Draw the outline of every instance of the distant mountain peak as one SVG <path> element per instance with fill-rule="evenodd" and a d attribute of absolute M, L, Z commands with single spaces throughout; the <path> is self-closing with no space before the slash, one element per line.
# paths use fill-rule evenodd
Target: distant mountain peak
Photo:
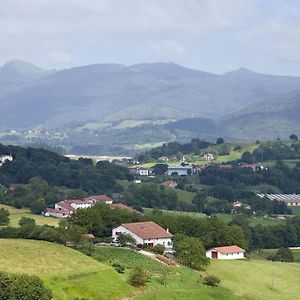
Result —
<path fill-rule="evenodd" d="M 0 69 L 0 77 L 4 79 L 11 80 L 30 79 L 37 79 L 52 72 L 41 68 L 29 62 L 17 59 L 15 59 L 10 61 L 3 65 Z"/>

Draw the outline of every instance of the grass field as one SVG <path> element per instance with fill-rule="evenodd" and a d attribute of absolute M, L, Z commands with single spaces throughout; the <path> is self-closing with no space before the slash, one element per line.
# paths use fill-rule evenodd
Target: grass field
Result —
<path fill-rule="evenodd" d="M 58 218 L 45 217 L 41 215 L 36 215 L 31 213 L 29 209 L 27 208 L 18 209 L 7 205 L 1 204 L 0 203 L 0 208 L 4 208 L 7 209 L 10 213 L 10 221 L 9 226 L 16 227 L 18 226 L 18 223 L 21 217 L 26 217 L 35 219 L 37 225 L 45 225 L 58 226 L 59 220 Z"/>
<path fill-rule="evenodd" d="M 120 299 L 132 295 L 132 289 L 118 273 L 114 269 L 76 251 L 72 249 L 59 245 L 42 241 L 0 239 L 0 247 L 1 251 L 0 262 L 0 271 L 12 273 L 23 273 L 40 276 L 44 281 L 46 285 L 52 289 L 54 295 L 54 299 L 60 300 L 87 299 Z"/>
<path fill-rule="evenodd" d="M 268 257 L 270 255 L 274 255 L 277 250 L 278 249 L 262 249 L 261 252 L 263 256 L 264 257 Z M 300 263 L 300 249 L 293 249 L 290 251 L 292 251 L 294 256 L 294 260 L 296 263 Z"/>
<path fill-rule="evenodd" d="M 282 219 L 267 217 L 259 216 L 257 217 L 252 217 L 248 220 L 250 220 L 250 225 L 254 226 L 259 224 L 265 226 L 271 225 L 275 225 L 283 223 L 285 221 Z M 217 214 L 216 216 L 221 219 L 227 223 L 231 221 L 233 219 L 234 215 L 230 214 Z"/>
<path fill-rule="evenodd" d="M 282 300 L 299 299 L 300 291 L 299 279 L 300 273 L 300 265 L 296 263 L 279 263 L 266 261 L 250 260 L 245 260 L 225 261 L 220 260 L 212 262 L 207 271 L 208 274 L 212 274 L 218 276 L 221 280 L 221 286 L 233 291 L 235 295 L 239 296 L 243 299 L 251 299 L 264 300 L 271 299 Z"/>
<path fill-rule="evenodd" d="M 197 218 L 203 218 L 208 217 L 205 214 L 196 212 L 192 212 L 178 211 L 165 210 L 161 210 L 163 213 L 172 215 L 176 215 L 192 217 Z M 151 213 L 153 209 L 149 208 L 144 208 L 144 210 L 145 214 L 149 214 Z"/>
<path fill-rule="evenodd" d="M 127 269 L 131 269 L 137 266 L 142 266 L 148 271 L 153 273 L 160 272 L 164 269 L 163 265 L 157 261 L 150 258 L 142 255 L 134 250 L 112 247 L 100 247 L 95 250 L 92 256 L 95 259 L 101 262 L 109 264 L 114 263 L 119 263 Z"/>

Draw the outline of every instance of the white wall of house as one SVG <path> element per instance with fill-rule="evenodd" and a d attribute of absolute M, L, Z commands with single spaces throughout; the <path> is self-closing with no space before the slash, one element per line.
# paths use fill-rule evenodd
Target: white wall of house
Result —
<path fill-rule="evenodd" d="M 167 250 L 170 249 L 172 249 L 172 243 L 171 238 L 167 238 L 149 239 L 144 239 L 138 236 L 137 235 L 126 228 L 124 226 L 120 225 L 112 230 L 112 237 L 114 241 L 116 241 L 119 233 L 128 234 L 132 236 L 136 241 L 136 244 L 153 244 L 153 246 L 158 245 L 156 244 L 161 244 L 165 246 Z"/>
<path fill-rule="evenodd" d="M 63 218 L 67 218 L 68 216 L 69 215 L 65 215 L 61 213 L 57 212 L 52 212 L 49 211 L 45 212 L 44 216 L 48 217 Z"/>
<path fill-rule="evenodd" d="M 83 209 L 91 207 L 93 205 L 90 203 L 82 203 L 84 204 L 71 203 L 71 206 L 75 209 Z"/>
<path fill-rule="evenodd" d="M 137 169 L 137 175 L 144 176 L 149 176 L 149 171 L 150 170 L 146 169 L 140 168 L 142 169 Z"/>
<path fill-rule="evenodd" d="M 244 252 L 230 253 L 223 254 L 223 253 L 218 252 L 218 256 L 217 259 L 223 259 L 227 260 L 234 259 L 241 259 L 245 258 L 244 256 Z M 212 258 L 212 254 L 211 252 L 215 250 L 211 249 L 207 251 L 206 252 L 206 256 L 211 259 Z"/>

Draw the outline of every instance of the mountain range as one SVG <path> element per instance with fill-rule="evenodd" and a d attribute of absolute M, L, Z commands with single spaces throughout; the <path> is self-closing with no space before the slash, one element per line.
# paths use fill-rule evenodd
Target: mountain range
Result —
<path fill-rule="evenodd" d="M 60 70 L 46 70 L 26 62 L 15 60 L 7 63 L 0 68 L 0 130 L 16 130 L 38 128 L 44 128 L 56 130 L 80 128 L 86 124 L 108 124 L 125 120 L 170 120 L 161 126 L 165 130 L 175 130 L 177 125 L 182 131 L 201 132 L 209 127 L 211 135 L 223 135 L 238 139 L 276 138 L 292 133 L 300 133 L 300 118 L 298 113 L 300 106 L 300 77 L 280 76 L 261 74 L 243 68 L 220 75 L 189 69 L 173 63 L 147 63 L 128 66 L 117 64 L 96 64 Z M 137 126 L 144 126 L 142 122 Z M 203 119 L 206 123 L 203 128 Z"/>

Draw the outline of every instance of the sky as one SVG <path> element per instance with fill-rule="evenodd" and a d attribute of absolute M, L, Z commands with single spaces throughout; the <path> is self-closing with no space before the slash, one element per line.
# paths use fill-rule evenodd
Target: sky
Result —
<path fill-rule="evenodd" d="M 300 75 L 300 0 L 294 0 L 0 0 L 0 66 L 12 59 L 19 59 L 31 62 L 42 67 L 59 69 L 97 63 L 118 63 L 128 65 L 145 62 L 173 62 L 188 67 L 218 74 L 244 67 L 262 73 L 292 75 Z"/>

